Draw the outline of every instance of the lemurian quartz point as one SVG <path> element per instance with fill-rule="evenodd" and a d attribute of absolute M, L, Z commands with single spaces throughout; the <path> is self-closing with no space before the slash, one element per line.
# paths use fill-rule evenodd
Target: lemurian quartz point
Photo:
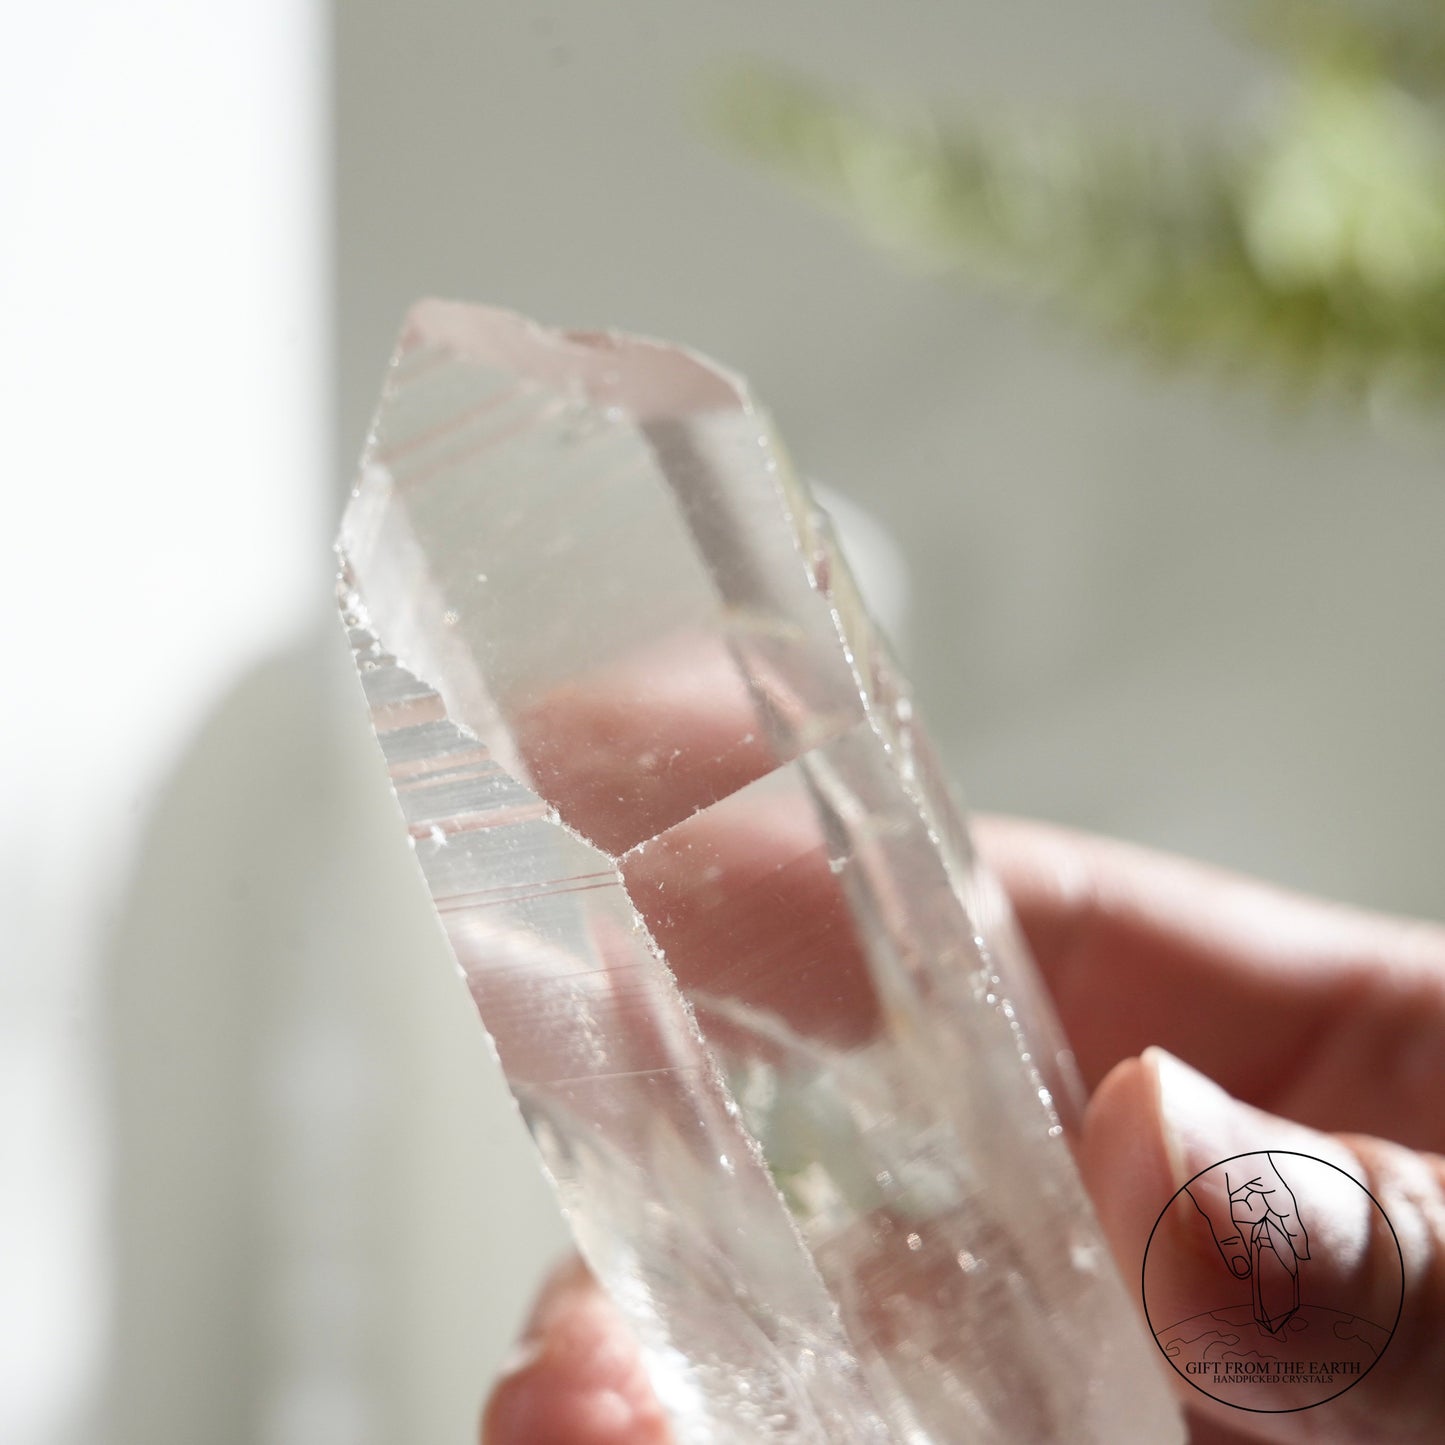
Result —
<path fill-rule="evenodd" d="M 1170 1442 L 1183 1438 L 1178 1417 L 1079 1184 L 1065 1134 L 1070 1066 L 1001 900 L 978 870 L 887 648 L 870 625 L 832 533 L 740 381 L 684 350 L 621 335 L 552 333 L 505 311 L 425 301 L 408 315 L 339 536 L 341 606 L 378 736 L 437 911 L 585 1256 L 636 1329 L 680 1445 L 995 1442 Z"/>

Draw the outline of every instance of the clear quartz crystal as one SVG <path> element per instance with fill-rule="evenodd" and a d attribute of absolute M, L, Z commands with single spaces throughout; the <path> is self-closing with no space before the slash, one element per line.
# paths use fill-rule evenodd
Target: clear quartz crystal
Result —
<path fill-rule="evenodd" d="M 1177 1413 L 1079 1185 L 1065 1133 L 1077 1086 L 1002 896 L 978 868 L 887 648 L 868 620 L 829 528 L 739 380 L 683 350 L 627 336 L 553 333 L 504 311 L 426 301 L 406 321 L 340 534 L 341 606 L 390 774 L 438 913 L 585 1256 L 635 1327 L 679 1442 L 1150 1442 L 1182 1439 Z"/>

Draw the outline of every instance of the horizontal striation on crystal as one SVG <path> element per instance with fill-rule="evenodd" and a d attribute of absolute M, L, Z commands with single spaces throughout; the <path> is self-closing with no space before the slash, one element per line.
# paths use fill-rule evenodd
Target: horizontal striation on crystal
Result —
<path fill-rule="evenodd" d="M 341 607 L 398 800 L 443 926 L 584 1253 L 636 1329 L 679 1442 L 904 1442 L 1180 1440 L 1181 1427 L 1077 1180 L 1065 1133 L 1077 1084 L 1001 893 L 980 873 L 891 653 L 871 625 L 835 541 L 740 382 L 685 351 L 632 337 L 548 332 L 508 312 L 427 301 L 408 317 L 340 533 Z"/>

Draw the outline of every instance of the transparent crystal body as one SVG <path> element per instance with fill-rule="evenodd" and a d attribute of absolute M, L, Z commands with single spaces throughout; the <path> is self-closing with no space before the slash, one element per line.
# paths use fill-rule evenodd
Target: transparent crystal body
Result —
<path fill-rule="evenodd" d="M 869 623 L 829 530 L 740 381 L 685 351 L 630 337 L 551 333 L 507 312 L 426 301 L 408 316 L 340 533 L 340 603 L 391 777 L 440 918 L 584 1254 L 635 1327 L 679 1442 L 1167 1442 L 1183 1438 L 1177 1415 L 1082 1193 L 1060 1117 L 1071 1109 L 1070 1066 L 999 893 L 978 869 L 887 649 Z"/>

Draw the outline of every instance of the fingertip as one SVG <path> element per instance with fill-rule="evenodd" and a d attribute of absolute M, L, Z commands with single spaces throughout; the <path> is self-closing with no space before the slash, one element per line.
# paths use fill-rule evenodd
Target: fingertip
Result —
<path fill-rule="evenodd" d="M 655 1397 L 638 1348 L 626 1326 L 583 1267 L 570 1265 L 557 1273 L 543 1291 L 523 1339 L 506 1364 L 485 1410 L 481 1436 L 483 1445 L 667 1445 L 672 1439 L 663 1413 Z"/>
<path fill-rule="evenodd" d="M 505 1380 L 495 1392 L 484 1416 L 482 1445 L 615 1445 L 665 1445 L 669 1438 L 660 1417 L 640 1413 L 627 1390 L 603 1388 L 579 1389 L 566 1382 L 549 1380 L 542 1371 Z"/>
<path fill-rule="evenodd" d="M 590 1271 L 580 1255 L 570 1254 L 551 1270 L 544 1281 L 523 1329 L 521 1348 L 534 1339 L 544 1336 L 553 1317 L 571 1312 L 601 1293 Z"/>
<path fill-rule="evenodd" d="M 1178 1188 L 1164 1130 L 1160 1121 L 1160 1097 L 1156 1070 L 1148 1059 L 1132 1058 L 1115 1065 L 1096 1089 L 1085 1113 L 1079 1149 L 1080 1168 L 1104 1232 L 1125 1279 L 1138 1280 L 1150 1238 L 1161 1210 Z"/>
<path fill-rule="evenodd" d="M 1161 1105 L 1157 1072 L 1151 1059 L 1131 1058 L 1116 1065 L 1095 1090 L 1085 1114 L 1079 1158 L 1086 1182 L 1106 1229 L 1113 1237 L 1116 1230 L 1132 1237 L 1141 1220 L 1157 1214 L 1160 1199 L 1167 1200 L 1177 1187 L 1167 1134 L 1161 1126 Z"/>

